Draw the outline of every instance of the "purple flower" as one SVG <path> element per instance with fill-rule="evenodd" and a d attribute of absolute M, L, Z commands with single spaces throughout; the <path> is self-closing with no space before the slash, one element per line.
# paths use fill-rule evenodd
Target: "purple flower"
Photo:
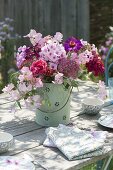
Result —
<path fill-rule="evenodd" d="M 75 63 L 77 62 L 69 58 L 61 58 L 60 60 L 59 58 L 58 69 L 59 72 L 64 74 L 65 77 L 66 75 L 66 77 L 74 79 L 77 78 L 79 70 L 80 70 L 79 64 Z"/>
<path fill-rule="evenodd" d="M 82 48 L 80 47 L 84 47 L 83 46 L 80 40 L 77 39 L 73 37 L 71 37 L 67 39 L 64 43 L 64 45 L 66 52 L 72 51 L 77 52 Z"/>
<path fill-rule="evenodd" d="M 34 48 L 32 47 L 27 47 L 25 51 L 26 52 L 26 56 L 25 59 L 33 59 L 31 58 L 35 55 Z"/>

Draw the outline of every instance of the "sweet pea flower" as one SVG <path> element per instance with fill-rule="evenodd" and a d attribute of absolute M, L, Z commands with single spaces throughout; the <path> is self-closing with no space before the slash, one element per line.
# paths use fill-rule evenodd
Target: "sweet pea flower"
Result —
<path fill-rule="evenodd" d="M 24 67 L 19 71 L 23 74 L 20 74 L 18 78 L 20 81 L 21 82 L 25 81 L 23 80 L 31 81 L 33 78 L 32 72 L 29 70 L 29 67 Z"/>
<path fill-rule="evenodd" d="M 20 97 L 20 94 L 18 90 L 12 90 L 10 93 L 11 97 L 10 95 L 10 99 L 13 101 L 16 101 L 20 99 L 21 95 Z"/>
<path fill-rule="evenodd" d="M 11 83 L 9 84 L 8 85 L 4 87 L 2 91 L 5 93 L 9 93 L 13 90 L 14 86 L 15 85 Z"/>
<path fill-rule="evenodd" d="M 24 92 L 24 93 L 28 92 L 32 90 L 32 85 L 30 83 L 27 87 L 25 83 L 20 83 L 18 86 L 18 88 L 20 92 Z"/>
<path fill-rule="evenodd" d="M 41 33 L 37 33 L 34 29 L 31 29 L 29 34 L 23 37 L 29 37 L 31 42 L 33 45 L 34 47 L 38 42 L 39 44 L 39 40 L 40 42 L 42 38 L 42 34 Z"/>
<path fill-rule="evenodd" d="M 98 87 L 99 87 L 98 92 L 98 97 L 103 100 L 106 99 L 107 95 L 106 87 L 104 81 L 99 80 Z"/>
<path fill-rule="evenodd" d="M 40 78 L 36 78 L 35 81 L 34 87 L 35 86 L 37 88 L 43 87 L 43 83 L 41 79 Z"/>
<path fill-rule="evenodd" d="M 55 81 L 52 82 L 55 84 L 62 84 L 63 82 L 63 74 L 61 73 L 59 73 L 55 75 Z"/>
<path fill-rule="evenodd" d="M 26 107 L 30 109 L 36 109 L 40 107 L 41 105 L 41 97 L 38 95 L 33 95 L 35 96 L 31 96 L 26 99 L 25 102 Z"/>

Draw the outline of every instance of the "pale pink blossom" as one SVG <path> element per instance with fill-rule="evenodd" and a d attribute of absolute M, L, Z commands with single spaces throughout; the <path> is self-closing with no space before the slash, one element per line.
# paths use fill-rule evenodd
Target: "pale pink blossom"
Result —
<path fill-rule="evenodd" d="M 48 61 L 52 62 L 57 63 L 60 58 L 62 57 L 66 57 L 66 52 L 62 44 L 51 42 L 45 45 L 45 46 L 41 48 L 41 52 L 39 53 L 41 57 L 42 58 L 47 61 Z"/>
<path fill-rule="evenodd" d="M 8 85 L 4 87 L 2 91 L 5 93 L 9 93 L 13 90 L 14 86 L 15 85 L 11 83 L 9 84 Z"/>
<path fill-rule="evenodd" d="M 20 82 L 23 82 L 25 80 L 29 81 L 33 79 L 33 77 L 32 73 L 29 69 L 29 67 L 24 67 L 20 70 L 22 74 L 20 76 L 19 74 L 18 80 L 19 78 Z"/>
<path fill-rule="evenodd" d="M 27 85 L 24 83 L 20 83 L 18 86 L 18 88 L 20 92 L 24 92 L 24 93 L 28 92 L 32 90 L 32 85 L 31 84 Z"/>
<path fill-rule="evenodd" d="M 58 41 L 59 42 L 61 42 L 63 38 L 63 34 L 59 33 L 61 32 L 56 32 L 55 36 L 54 34 L 54 39 Z"/>
<path fill-rule="evenodd" d="M 79 54 L 76 60 L 75 58 L 75 61 L 79 64 L 87 64 L 85 63 L 89 62 L 89 59 L 90 61 L 93 57 L 92 53 L 90 51 L 86 50 L 86 51 Z"/>
<path fill-rule="evenodd" d="M 83 46 L 84 46 L 88 45 L 88 42 L 83 40 L 82 38 L 81 40 L 80 40 Z"/>
<path fill-rule="evenodd" d="M 10 93 L 10 98 L 12 101 L 16 101 L 20 99 L 21 95 L 20 97 L 20 94 L 18 90 L 12 90 Z"/>
<path fill-rule="evenodd" d="M 31 42 L 34 46 L 38 43 L 39 43 L 39 40 L 40 42 L 42 38 L 42 34 L 41 33 L 37 33 L 34 29 L 31 29 L 29 34 L 23 37 L 29 37 Z"/>
<path fill-rule="evenodd" d="M 26 107 L 30 109 L 36 109 L 40 107 L 41 105 L 41 97 L 39 95 L 36 95 L 28 97 L 25 101 Z"/>
<path fill-rule="evenodd" d="M 92 47 L 91 51 L 94 52 L 98 53 L 97 49 L 98 48 L 94 46 L 96 45 L 92 44 L 91 49 Z"/>
<path fill-rule="evenodd" d="M 36 78 L 35 81 L 34 87 L 35 86 L 37 88 L 43 87 L 43 83 L 41 79 L 40 78 Z"/>
<path fill-rule="evenodd" d="M 99 87 L 98 92 L 98 97 L 103 100 L 106 99 L 107 95 L 107 92 L 106 87 L 104 81 L 99 80 L 98 87 Z"/>
<path fill-rule="evenodd" d="M 63 82 L 63 74 L 61 73 L 59 73 L 55 75 L 55 81 L 52 82 L 55 84 L 62 84 Z"/>

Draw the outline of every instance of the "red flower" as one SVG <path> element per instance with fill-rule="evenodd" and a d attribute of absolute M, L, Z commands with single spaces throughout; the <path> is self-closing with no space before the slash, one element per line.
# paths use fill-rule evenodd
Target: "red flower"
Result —
<path fill-rule="evenodd" d="M 35 77 L 39 75 L 42 75 L 46 73 L 47 65 L 46 61 L 42 60 L 38 60 L 38 61 L 33 62 L 30 68 L 30 69 Z"/>
<path fill-rule="evenodd" d="M 96 76 L 103 74 L 105 70 L 104 65 L 99 55 L 95 54 L 94 58 L 87 63 L 86 62 L 86 67 L 89 73 L 90 72 L 91 72 Z"/>
<path fill-rule="evenodd" d="M 52 76 L 55 71 L 54 70 L 49 68 L 50 67 L 47 67 L 45 75 L 48 76 Z"/>

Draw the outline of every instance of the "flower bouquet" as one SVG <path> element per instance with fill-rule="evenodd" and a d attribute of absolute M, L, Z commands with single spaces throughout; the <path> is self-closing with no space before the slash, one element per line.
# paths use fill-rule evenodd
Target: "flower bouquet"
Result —
<path fill-rule="evenodd" d="M 66 41 L 62 42 L 63 36 L 59 31 L 53 36 L 48 35 L 43 38 L 41 33 L 37 33 L 35 30 L 31 30 L 29 34 L 24 37 L 29 37 L 32 45 L 28 47 L 25 45 L 18 48 L 17 57 L 16 55 L 17 66 L 19 70 L 18 72 L 12 75 L 11 79 L 11 83 L 2 90 L 10 94 L 12 100 L 16 101 L 21 108 L 20 99 L 24 99 L 26 106 L 31 108 L 34 107 L 42 114 L 42 112 L 51 113 L 51 117 L 53 112 L 59 112 L 66 124 L 69 122 L 69 115 L 68 117 L 68 121 L 66 122 L 66 115 L 64 115 L 64 112 L 67 112 L 69 104 L 69 98 L 71 93 L 72 87 L 77 86 L 77 79 L 83 73 L 84 69 L 87 70 L 87 74 L 90 72 L 96 76 L 103 74 L 104 70 L 104 66 L 94 44 L 92 45 L 85 41 L 72 37 L 68 38 Z M 60 102 L 55 99 L 56 95 L 58 98 L 58 100 L 63 100 L 61 103 L 65 100 L 61 107 Z M 46 113 L 44 116 L 44 121 L 48 121 L 49 118 Z M 56 106 L 58 109 L 55 110 Z M 52 111 L 50 109 L 52 106 Z"/>

